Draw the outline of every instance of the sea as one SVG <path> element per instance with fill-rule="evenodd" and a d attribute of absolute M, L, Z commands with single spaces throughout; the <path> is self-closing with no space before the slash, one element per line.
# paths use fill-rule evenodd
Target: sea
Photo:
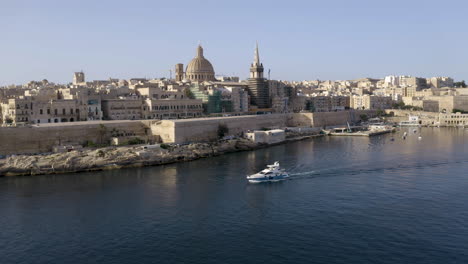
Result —
<path fill-rule="evenodd" d="M 234 153 L 188 162 L 160 166 L 85 173 L 0 178 L 0 264 L 21 263 L 197 263 L 373 263 L 422 263 L 468 263 L 468 130 L 459 128 L 404 128 L 396 133 L 372 137 L 324 137 L 298 141 L 257 150 Z M 254 173 L 277 160 L 291 175 L 290 179 L 274 183 L 249 184 L 245 176 Z M 405 130 L 409 134 L 405 139 L 401 138 Z"/>

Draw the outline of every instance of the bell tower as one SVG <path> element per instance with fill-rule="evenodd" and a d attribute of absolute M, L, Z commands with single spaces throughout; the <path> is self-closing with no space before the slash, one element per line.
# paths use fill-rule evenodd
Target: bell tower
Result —
<path fill-rule="evenodd" d="M 251 99 L 251 104 L 255 105 L 259 108 L 270 108 L 271 106 L 269 95 L 269 91 L 268 84 L 264 76 L 264 69 L 263 65 L 260 61 L 258 46 L 257 42 L 255 49 L 254 56 L 254 60 L 250 68 L 250 77 L 248 80 L 248 89 Z"/>

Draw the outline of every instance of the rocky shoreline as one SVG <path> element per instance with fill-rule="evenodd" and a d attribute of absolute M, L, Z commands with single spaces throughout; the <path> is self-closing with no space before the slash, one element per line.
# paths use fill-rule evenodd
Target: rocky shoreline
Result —
<path fill-rule="evenodd" d="M 164 145 L 164 147 L 145 148 L 141 145 L 137 146 L 129 146 L 109 147 L 94 149 L 85 149 L 77 151 L 39 155 L 20 155 L 10 156 L 4 159 L 0 159 L 0 176 L 42 175 L 107 170 L 125 168 L 151 166 L 160 165 L 186 161 L 191 161 L 203 158 L 217 156 L 228 153 L 258 149 L 278 144 L 257 144 L 247 139 L 242 138 L 206 143 L 194 143 L 186 145 Z M 287 139 L 279 144 L 320 136 L 321 135 L 296 135 Z"/>

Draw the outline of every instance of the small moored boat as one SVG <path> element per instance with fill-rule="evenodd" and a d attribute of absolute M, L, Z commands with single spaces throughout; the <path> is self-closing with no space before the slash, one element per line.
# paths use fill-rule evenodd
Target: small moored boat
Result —
<path fill-rule="evenodd" d="M 289 177 L 288 173 L 285 172 L 285 170 L 280 168 L 280 164 L 277 160 L 275 163 L 271 165 L 267 165 L 267 168 L 255 174 L 247 176 L 247 178 L 251 183 L 270 182 L 274 182 L 283 180 Z"/>

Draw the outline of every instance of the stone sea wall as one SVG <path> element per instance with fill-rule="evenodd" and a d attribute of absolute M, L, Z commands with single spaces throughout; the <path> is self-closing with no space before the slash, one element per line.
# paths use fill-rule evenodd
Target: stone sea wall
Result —
<path fill-rule="evenodd" d="M 249 130 L 266 128 L 305 127 L 320 127 L 346 124 L 346 122 L 354 122 L 359 120 L 361 114 L 366 114 L 371 117 L 376 111 L 363 110 L 359 111 L 328 112 L 320 113 L 297 113 L 241 116 L 176 120 L 147 120 L 97 121 L 35 125 L 26 127 L 0 127 L 0 155 L 27 154 L 51 152 L 54 146 L 76 144 L 84 144 L 87 140 L 98 144 L 109 141 L 113 133 L 118 133 L 137 137 L 146 141 L 154 142 L 159 140 L 165 143 L 180 143 L 212 141 L 218 139 L 218 129 L 220 125 L 227 126 L 229 135 L 238 135 Z"/>
<path fill-rule="evenodd" d="M 142 121 L 119 121 L 99 122 L 94 121 L 90 122 L 82 122 L 55 124 L 46 124 L 22 127 L 0 127 L 0 155 L 25 154 L 51 152 L 54 146 L 74 144 L 83 144 L 88 141 L 98 144 L 109 140 L 113 132 L 123 133 L 143 138 L 147 137 L 147 127 Z"/>

